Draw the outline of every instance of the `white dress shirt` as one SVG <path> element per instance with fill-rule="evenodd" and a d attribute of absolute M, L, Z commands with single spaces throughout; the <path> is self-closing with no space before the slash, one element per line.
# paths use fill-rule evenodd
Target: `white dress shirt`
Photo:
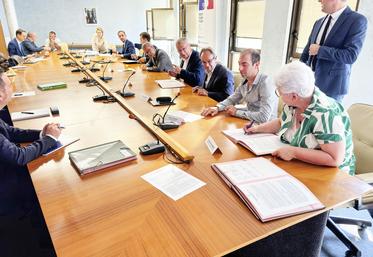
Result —
<path fill-rule="evenodd" d="M 325 17 L 323 22 L 322 27 L 321 27 L 317 37 L 316 42 L 318 44 L 320 44 L 321 38 L 327 22 L 328 17 L 329 19 L 329 15 L 332 17 L 327 32 L 325 39 L 326 40 L 332 28 L 336 22 L 339 17 L 342 13 L 347 7 L 347 4 L 346 6 L 339 10 L 331 14 L 329 14 Z"/>

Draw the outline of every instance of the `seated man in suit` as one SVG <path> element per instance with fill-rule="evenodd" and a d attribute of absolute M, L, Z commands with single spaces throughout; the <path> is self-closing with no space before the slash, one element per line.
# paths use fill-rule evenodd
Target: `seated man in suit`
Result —
<path fill-rule="evenodd" d="M 22 43 L 23 49 L 25 53 L 25 55 L 31 55 L 35 53 L 38 53 L 44 50 L 48 51 L 52 50 L 47 46 L 43 46 L 37 47 L 35 43 L 36 39 L 36 34 L 33 32 L 29 32 L 27 33 L 27 37 Z"/>
<path fill-rule="evenodd" d="M 61 50 L 61 45 L 60 47 L 61 42 L 59 38 L 57 38 L 56 33 L 57 32 L 51 31 L 50 30 L 48 37 L 45 41 L 45 45 L 50 47 L 51 49 L 51 51 L 60 50 Z"/>
<path fill-rule="evenodd" d="M 235 116 L 243 119 L 247 119 L 259 123 L 263 123 L 273 119 L 277 118 L 278 99 L 275 94 L 275 87 L 271 79 L 266 75 L 259 72 L 260 60 L 260 53 L 254 49 L 247 49 L 240 53 L 239 64 L 239 68 L 241 75 L 244 79 L 243 83 L 235 90 L 234 94 L 223 101 L 218 103 L 216 107 L 210 107 L 203 110 L 202 115 L 205 116 L 215 116 L 218 112 L 223 111 L 232 116 Z M 243 100 L 246 104 L 246 108 L 242 109 L 235 108 L 235 105 L 239 104 Z"/>
<path fill-rule="evenodd" d="M 148 42 L 143 45 L 143 48 L 144 52 L 150 59 L 147 63 L 147 64 L 142 66 L 143 71 L 144 70 L 156 72 L 168 71 L 172 69 L 172 63 L 167 53 L 163 50 L 158 48 L 156 49 L 152 44 Z"/>
<path fill-rule="evenodd" d="M 138 60 L 139 63 L 147 63 L 149 60 L 149 56 L 148 56 L 144 53 L 143 46 L 146 43 L 150 42 L 151 40 L 150 34 L 146 32 L 142 32 L 139 36 L 140 36 L 140 43 L 135 43 L 134 46 L 139 50 L 139 54 L 138 55 L 134 54 L 131 55 L 131 58 L 135 60 Z M 153 45 L 155 48 L 157 47 Z"/>
<path fill-rule="evenodd" d="M 200 57 L 204 67 L 206 73 L 204 82 L 202 86 L 194 87 L 192 91 L 202 96 L 208 96 L 218 102 L 225 100 L 228 97 L 234 92 L 234 82 L 232 73 L 226 68 L 222 64 L 217 63 L 217 59 L 215 54 L 211 48 L 203 48 L 200 53 Z"/>
<path fill-rule="evenodd" d="M 20 56 L 26 56 L 26 55 L 23 49 L 22 43 L 25 39 L 26 37 L 26 33 L 25 31 L 21 29 L 17 29 L 16 33 L 16 37 L 9 42 L 8 45 L 8 50 L 9 56 L 17 55 Z"/>
<path fill-rule="evenodd" d="M 121 51 L 117 52 L 123 56 L 123 58 L 129 59 L 133 59 L 131 57 L 131 55 L 136 53 L 133 43 L 127 39 L 127 36 L 125 32 L 121 30 L 119 31 L 118 32 L 118 36 L 122 43 L 123 43 L 123 47 Z"/>
<path fill-rule="evenodd" d="M 203 66 L 200 58 L 198 52 L 192 49 L 186 38 L 181 38 L 176 41 L 176 47 L 182 61 L 181 62 L 180 67 L 175 65 L 173 69 L 169 71 L 169 75 L 177 78 L 178 79 L 183 79 L 185 83 L 189 84 L 191 86 L 198 86 L 203 84 L 205 74 Z"/>
<path fill-rule="evenodd" d="M 51 123 L 44 126 L 43 130 L 28 130 L 15 128 L 6 124 L 3 120 L 0 120 L 0 167 L 11 166 L 23 166 L 35 159 L 44 153 L 50 148 L 54 146 L 61 132 L 58 124 Z M 3 63 L 0 67 L 0 110 L 11 100 L 12 94 L 12 87 L 10 81 L 5 73 L 7 68 Z M 32 142 L 31 144 L 23 147 L 18 146 L 17 143 Z"/>

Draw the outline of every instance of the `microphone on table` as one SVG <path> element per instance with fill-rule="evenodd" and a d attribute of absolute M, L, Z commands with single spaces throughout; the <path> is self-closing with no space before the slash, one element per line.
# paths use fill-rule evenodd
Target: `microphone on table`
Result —
<path fill-rule="evenodd" d="M 92 66 L 89 68 L 90 71 L 95 72 L 100 70 L 100 68 L 93 67 L 97 64 L 97 62 L 93 62 Z"/>
<path fill-rule="evenodd" d="M 131 85 L 131 83 L 129 81 L 132 76 L 136 73 L 135 69 L 129 76 L 124 84 L 123 88 L 121 89 L 123 90 L 119 90 L 115 92 L 123 97 L 130 97 L 135 95 L 135 93 L 129 91 L 125 91 L 125 89 L 128 84 Z"/>
<path fill-rule="evenodd" d="M 110 62 L 111 61 L 107 62 L 105 68 L 104 67 L 102 76 L 99 76 L 100 79 L 106 82 L 113 79 L 111 78 L 113 77 L 107 76 L 105 78 L 104 74 L 105 76 L 105 72 L 107 68 L 110 63 Z"/>
<path fill-rule="evenodd" d="M 108 95 L 106 95 L 104 90 L 100 87 L 96 81 L 94 81 L 93 84 L 98 88 L 99 88 L 102 93 L 101 95 L 97 95 L 93 97 L 92 96 L 93 101 L 110 101 L 114 102 L 114 98 L 112 96 Z"/>
<path fill-rule="evenodd" d="M 177 122 L 170 121 L 166 122 L 165 119 L 166 115 L 170 108 L 174 103 L 174 102 L 179 95 L 180 97 L 180 91 L 170 102 L 165 112 L 162 116 L 159 114 L 158 113 L 153 116 L 153 124 L 157 126 L 163 130 L 178 128 L 180 124 L 176 123 Z M 155 119 L 157 116 L 159 120 L 155 121 Z"/>

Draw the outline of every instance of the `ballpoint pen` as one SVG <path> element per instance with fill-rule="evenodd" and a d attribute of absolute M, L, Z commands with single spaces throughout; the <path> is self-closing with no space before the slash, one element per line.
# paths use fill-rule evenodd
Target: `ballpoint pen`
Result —
<path fill-rule="evenodd" d="M 34 114 L 34 112 L 22 111 L 24 112 L 20 112 L 23 114 Z"/>
<path fill-rule="evenodd" d="M 246 129 L 248 129 L 252 127 L 254 123 L 254 120 L 252 120 L 248 126 L 245 126 Z M 245 135 L 249 134 L 249 133 L 245 131 L 244 135 L 245 133 Z"/>

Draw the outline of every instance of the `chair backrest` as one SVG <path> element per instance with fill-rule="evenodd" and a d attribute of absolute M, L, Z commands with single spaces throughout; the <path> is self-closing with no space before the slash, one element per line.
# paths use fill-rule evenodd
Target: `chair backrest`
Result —
<path fill-rule="evenodd" d="M 64 53 L 68 52 L 68 44 L 64 42 L 62 42 L 60 43 L 61 51 Z"/>
<path fill-rule="evenodd" d="M 234 86 L 235 90 L 238 86 L 240 86 L 243 81 L 243 79 L 240 73 L 234 72 L 233 73 L 234 82 Z"/>
<path fill-rule="evenodd" d="M 356 174 L 368 173 L 373 172 L 373 105 L 363 104 L 357 103 L 359 104 L 353 104 L 348 110 L 349 115 L 351 120 L 351 127 L 353 135 L 354 151 L 356 158 Z"/>

